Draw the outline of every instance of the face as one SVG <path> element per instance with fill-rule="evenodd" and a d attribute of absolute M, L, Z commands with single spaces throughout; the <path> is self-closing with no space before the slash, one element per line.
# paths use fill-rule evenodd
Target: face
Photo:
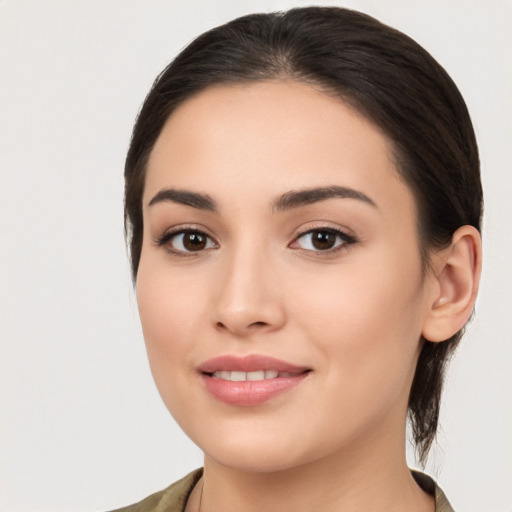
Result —
<path fill-rule="evenodd" d="M 359 446 L 374 449 L 403 439 L 407 401 L 419 349 L 419 341 L 429 302 L 429 278 L 423 276 L 417 230 L 415 202 L 411 192 L 398 176 L 389 141 L 376 127 L 345 104 L 303 84 L 291 82 L 267 82 L 249 85 L 211 88 L 182 104 L 169 118 L 150 156 L 143 199 L 144 237 L 137 283 L 137 299 L 152 372 L 163 400 L 182 428 L 210 459 L 229 467 L 265 471 L 288 468 L 331 456 L 343 456 Z"/>

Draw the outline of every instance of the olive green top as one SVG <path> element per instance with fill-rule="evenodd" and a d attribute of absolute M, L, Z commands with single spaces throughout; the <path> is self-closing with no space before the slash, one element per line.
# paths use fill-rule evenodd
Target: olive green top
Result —
<path fill-rule="evenodd" d="M 198 469 L 161 491 L 151 495 L 137 503 L 111 512 L 184 512 L 188 498 L 192 490 L 203 474 L 203 469 Z M 437 485 L 433 479 L 426 475 L 416 471 L 412 471 L 412 474 L 418 484 L 427 492 L 435 497 L 436 506 L 435 512 L 454 512 L 449 502 L 443 492 Z"/>

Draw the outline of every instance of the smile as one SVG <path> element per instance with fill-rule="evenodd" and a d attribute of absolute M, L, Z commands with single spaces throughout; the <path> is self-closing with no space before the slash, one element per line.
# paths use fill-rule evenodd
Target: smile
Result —
<path fill-rule="evenodd" d="M 236 356 L 226 355 L 209 360 L 202 364 L 198 368 L 205 390 L 216 399 L 226 404 L 234 406 L 253 406 L 261 404 L 293 389 L 305 379 L 311 372 L 310 368 L 303 367 L 263 355 Z"/>
<path fill-rule="evenodd" d="M 254 381 L 258 381 L 279 378 L 285 378 L 300 375 L 301 372 L 297 374 L 289 372 L 280 372 L 276 370 L 260 370 L 258 371 L 245 372 L 243 371 L 217 371 L 212 374 L 212 377 L 233 382 Z"/>

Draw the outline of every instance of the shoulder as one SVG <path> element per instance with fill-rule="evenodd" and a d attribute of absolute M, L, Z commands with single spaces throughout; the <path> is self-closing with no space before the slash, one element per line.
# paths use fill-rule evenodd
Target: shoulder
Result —
<path fill-rule="evenodd" d="M 137 503 L 110 512 L 183 512 L 190 493 L 195 485 L 201 477 L 203 470 L 198 469 L 163 490 L 149 496 Z"/>
<path fill-rule="evenodd" d="M 414 478 L 420 487 L 425 491 L 434 496 L 436 505 L 435 512 L 454 512 L 454 509 L 452 507 L 443 491 L 431 477 L 425 474 L 415 470 L 412 470 L 411 472 Z"/>

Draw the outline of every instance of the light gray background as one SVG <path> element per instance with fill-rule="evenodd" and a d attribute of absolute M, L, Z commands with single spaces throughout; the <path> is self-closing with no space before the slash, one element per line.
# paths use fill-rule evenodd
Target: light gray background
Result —
<path fill-rule="evenodd" d="M 122 168 L 134 117 L 154 77 L 183 46 L 202 31 L 241 14 L 311 4 L 307 1 L 272 1 L 14 0 L 0 0 L 0 483 L 1 511 L 95 511 L 125 505 L 165 486 L 201 464 L 201 455 L 168 415 L 154 387 L 146 360 L 122 237 Z M 512 1 L 503 0 L 479 1 L 427 0 L 352 1 L 323 2 L 363 10 L 415 37 L 446 67 L 461 89 L 471 111 L 480 145 L 486 204 L 484 240 L 485 262 L 482 287 L 476 316 L 450 370 L 444 400 L 441 434 L 428 468 L 438 480 L 458 511 L 474 512 L 512 511 L 512 481 L 510 463 L 512 456 L 512 348 L 510 328 L 512 309 L 511 221 L 512 103 Z"/>

